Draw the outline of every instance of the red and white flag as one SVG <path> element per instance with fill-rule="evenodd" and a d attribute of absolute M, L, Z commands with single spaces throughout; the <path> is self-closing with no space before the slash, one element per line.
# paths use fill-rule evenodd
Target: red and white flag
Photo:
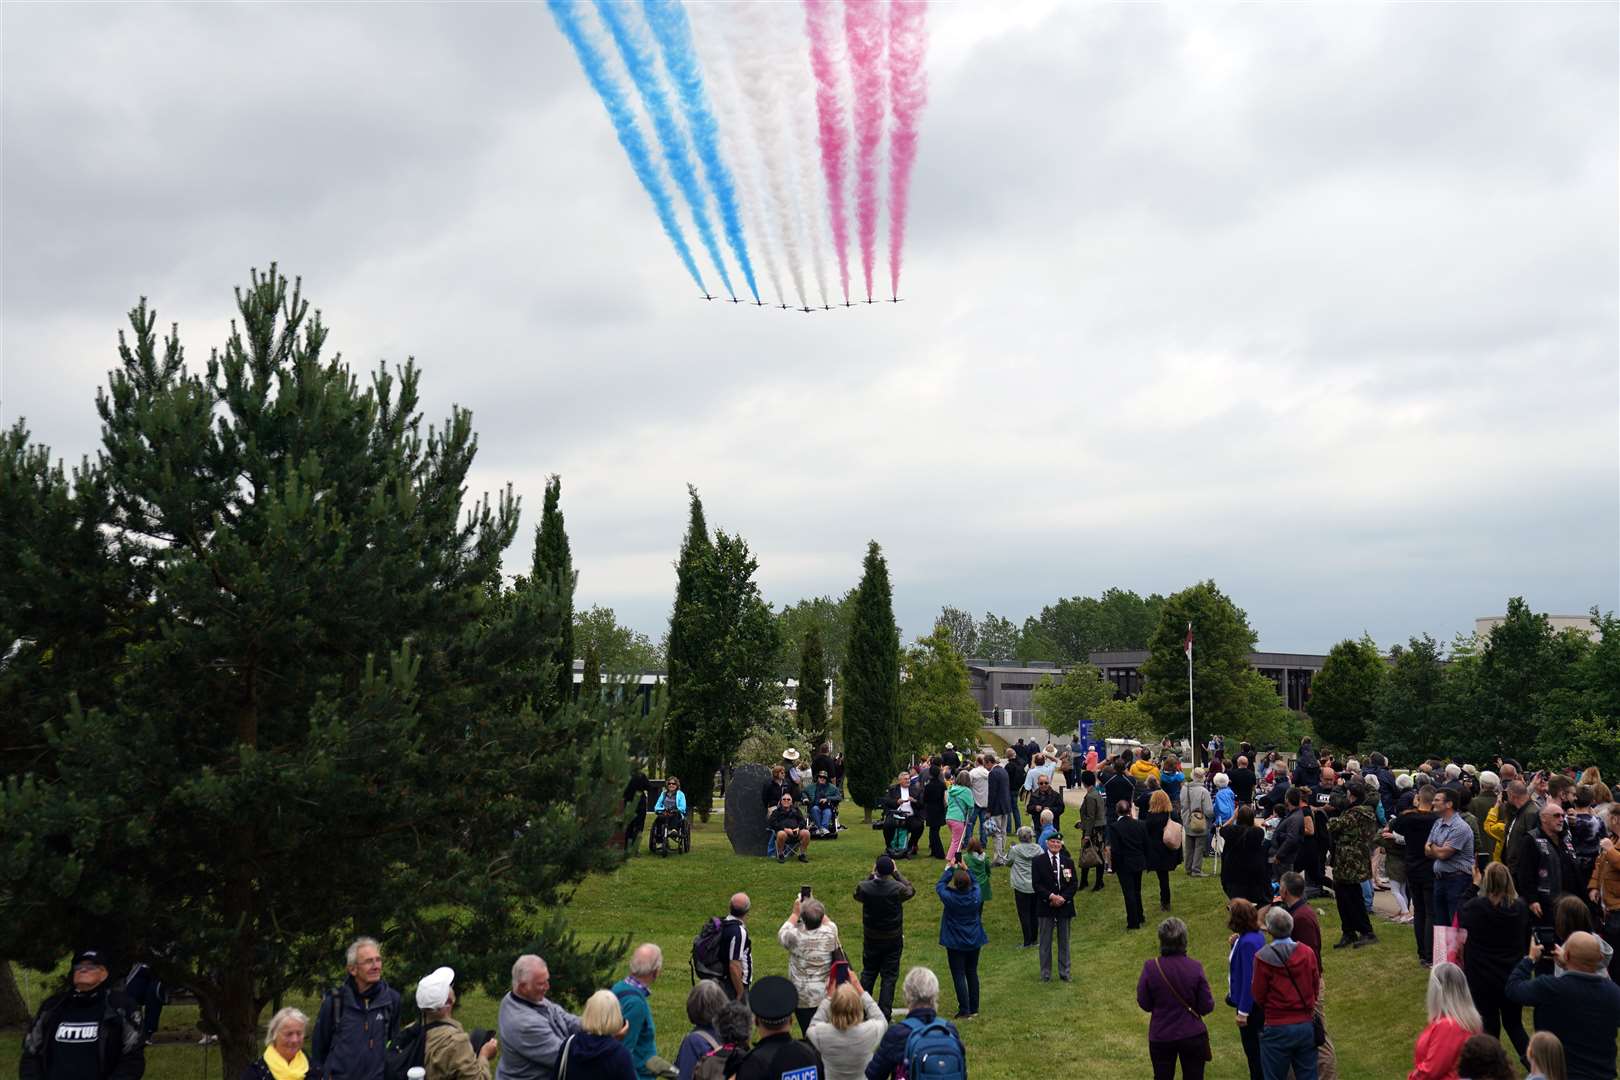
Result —
<path fill-rule="evenodd" d="M 1194 635 L 1193 637 L 1192 623 L 1189 621 L 1186 635 L 1184 643 L 1184 652 L 1189 660 L 1192 655 Z"/>

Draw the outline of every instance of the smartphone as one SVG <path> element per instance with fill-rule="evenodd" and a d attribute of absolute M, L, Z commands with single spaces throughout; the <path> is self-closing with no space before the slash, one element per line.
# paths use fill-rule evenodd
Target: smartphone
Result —
<path fill-rule="evenodd" d="M 1544 926 L 1534 926 L 1533 933 L 1539 945 L 1546 950 L 1552 950 L 1557 944 L 1555 928 Z"/>
<path fill-rule="evenodd" d="M 809 885 L 802 885 L 799 892 L 800 898 L 802 900 L 808 900 L 812 894 L 812 887 Z"/>

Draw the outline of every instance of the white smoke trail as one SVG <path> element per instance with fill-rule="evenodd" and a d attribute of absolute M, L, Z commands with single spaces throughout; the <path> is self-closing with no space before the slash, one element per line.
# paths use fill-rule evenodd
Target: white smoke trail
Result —
<path fill-rule="evenodd" d="M 762 156 L 732 61 L 730 46 L 716 20 L 732 17 L 728 5 L 694 5 L 688 7 L 695 45 L 701 59 L 712 94 L 724 156 L 731 164 L 736 177 L 751 248 L 757 249 L 778 304 L 786 303 L 773 234 L 766 219 L 767 203 L 762 197 Z"/>
<path fill-rule="evenodd" d="M 795 179 L 789 159 L 787 129 L 792 120 L 787 117 L 781 78 L 784 67 L 775 47 L 779 37 L 775 29 L 789 6 L 753 3 L 723 6 L 721 36 L 730 54 L 729 64 L 736 73 L 740 96 L 759 149 L 770 220 L 777 226 L 784 258 L 800 307 L 809 306 L 805 288 L 800 219 L 794 195 Z"/>
<path fill-rule="evenodd" d="M 797 189 L 798 216 L 809 241 L 812 269 L 823 308 L 829 307 L 828 279 L 830 269 L 826 254 L 829 247 L 827 204 L 817 142 L 817 130 L 814 121 L 814 83 L 807 56 L 801 47 L 792 51 L 797 54 L 787 71 L 791 74 L 789 112 L 792 119 L 797 172 L 800 179 Z"/>

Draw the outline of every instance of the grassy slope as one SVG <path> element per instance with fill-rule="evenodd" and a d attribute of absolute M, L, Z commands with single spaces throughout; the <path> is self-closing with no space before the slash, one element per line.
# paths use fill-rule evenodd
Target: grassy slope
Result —
<path fill-rule="evenodd" d="M 1036 950 L 1022 951 L 1012 897 L 1005 868 L 997 872 L 985 918 L 990 941 L 981 958 L 981 1015 L 963 1027 L 976 1080 L 1010 1080 L 1045 1073 L 1054 1061 L 1064 1062 L 1064 1074 L 1077 1077 L 1147 1076 L 1146 1017 L 1135 1005 L 1134 988 L 1143 960 L 1157 951 L 1152 929 L 1124 934 L 1122 904 L 1112 878 L 1102 894 L 1083 894 L 1074 928 L 1074 983 L 1039 983 Z M 571 905 L 570 918 L 585 940 L 629 932 L 664 947 L 668 969 L 652 996 L 661 1049 L 672 1055 L 687 1027 L 684 1012 L 689 944 L 705 915 L 720 914 L 733 890 L 747 891 L 753 899 L 756 973 L 786 973 L 786 957 L 774 936 L 802 883 L 826 901 L 852 959 L 859 960 L 860 915 L 849 894 L 880 848 L 880 834 L 853 824 L 840 841 L 813 845 L 808 866 L 732 855 L 718 820 L 697 830 L 692 854 L 659 859 L 641 854 L 616 874 L 586 882 Z M 1345 1079 L 1402 1077 L 1410 1067 L 1412 1044 L 1422 1025 L 1425 974 L 1416 963 L 1409 930 L 1380 922 L 1383 943 L 1370 949 L 1329 951 L 1327 1016 Z M 1173 882 L 1174 912 L 1190 924 L 1194 954 L 1209 972 L 1218 1007 L 1210 1022 L 1214 1046 L 1210 1080 L 1242 1080 L 1247 1074 L 1230 1009 L 1224 1005 L 1226 941 L 1223 899 L 1215 879 L 1195 881 L 1178 872 Z M 901 865 L 919 886 L 919 897 L 907 906 L 907 947 L 902 969 L 925 963 L 941 977 L 946 1013 L 956 1011 L 943 949 L 937 943 L 939 904 L 932 890 L 942 863 L 926 860 Z M 147 1076 L 155 1080 L 194 1080 L 220 1076 L 218 1051 L 211 1051 L 206 1078 L 198 1046 L 172 1044 L 149 1048 Z M 496 1002 L 477 992 L 467 994 L 461 1016 L 467 1027 L 493 1026 Z M 0 1034 L 0 1075 L 14 1075 L 20 1035 Z M 170 1008 L 164 1014 L 164 1029 L 182 1027 L 195 1021 L 195 1008 Z M 1328 942 L 1337 938 L 1337 916 L 1331 901 L 1316 904 Z M 409 988 L 418 973 L 388 972 L 391 982 Z M 30 1005 L 41 1000 L 41 979 L 29 975 Z M 1157 886 L 1150 881 L 1144 890 L 1152 916 Z"/>

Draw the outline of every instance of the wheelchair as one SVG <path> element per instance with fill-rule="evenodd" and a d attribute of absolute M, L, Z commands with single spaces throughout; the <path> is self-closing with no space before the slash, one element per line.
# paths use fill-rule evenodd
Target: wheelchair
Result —
<path fill-rule="evenodd" d="M 649 853 L 667 856 L 671 850 L 684 854 L 690 852 L 691 840 L 690 822 L 676 810 L 667 810 L 654 815 L 649 834 Z"/>
<path fill-rule="evenodd" d="M 833 804 L 830 808 L 831 812 L 830 821 L 826 831 L 819 831 L 819 827 L 810 812 L 816 808 L 812 804 L 807 804 L 806 809 L 807 815 L 810 819 L 810 827 L 813 839 L 820 840 L 834 840 L 838 839 L 839 823 L 839 804 Z"/>

